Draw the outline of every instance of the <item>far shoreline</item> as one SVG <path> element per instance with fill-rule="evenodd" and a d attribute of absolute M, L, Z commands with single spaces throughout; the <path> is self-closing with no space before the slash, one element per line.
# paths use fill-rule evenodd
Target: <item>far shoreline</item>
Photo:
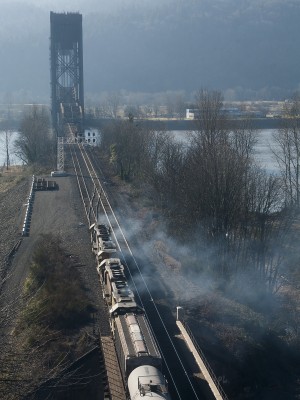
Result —
<path fill-rule="evenodd" d="M 183 131 L 190 131 L 197 130 L 196 125 L 197 120 L 177 119 L 172 119 L 163 118 L 159 119 L 134 119 L 134 123 L 148 128 L 156 130 L 160 130 L 164 129 L 170 131 L 182 130 Z M 250 120 L 254 129 L 280 129 L 284 123 L 285 119 L 281 118 L 250 118 Z M 85 122 L 85 127 L 94 127 L 100 129 L 100 130 L 117 121 L 121 121 L 123 119 L 99 118 L 90 118 L 86 115 Z M 239 126 L 246 119 L 239 118 L 235 119 L 229 119 L 229 127 L 232 128 Z"/>

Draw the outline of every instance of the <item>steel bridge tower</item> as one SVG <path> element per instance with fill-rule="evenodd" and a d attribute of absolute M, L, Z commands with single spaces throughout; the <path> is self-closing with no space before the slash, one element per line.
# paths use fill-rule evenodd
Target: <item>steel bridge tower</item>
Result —
<path fill-rule="evenodd" d="M 75 136 L 81 136 L 83 131 L 84 105 L 83 78 L 83 57 L 82 34 L 82 15 L 78 13 L 58 13 L 50 12 L 50 47 L 51 79 L 51 99 L 52 107 L 51 111 L 53 128 L 58 137 L 65 136 L 66 124 L 71 124 L 73 132 Z"/>

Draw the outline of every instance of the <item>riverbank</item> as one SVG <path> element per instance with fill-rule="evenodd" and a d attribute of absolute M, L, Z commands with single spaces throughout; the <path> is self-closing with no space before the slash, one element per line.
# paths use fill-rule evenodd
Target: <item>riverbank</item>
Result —
<path fill-rule="evenodd" d="M 139 124 L 145 127 L 157 130 L 165 129 L 170 131 L 174 130 L 178 130 L 189 131 L 196 130 L 196 120 L 178 119 L 158 118 L 156 119 L 135 119 L 134 122 L 135 124 Z M 279 129 L 284 121 L 284 119 L 280 118 L 253 118 L 252 120 L 253 128 L 258 129 Z M 119 119 L 102 118 L 91 118 L 87 116 L 85 119 L 85 126 L 87 127 L 92 126 L 96 128 L 102 129 L 108 126 Z M 242 123 L 244 119 L 229 119 L 229 125 L 232 129 Z"/>

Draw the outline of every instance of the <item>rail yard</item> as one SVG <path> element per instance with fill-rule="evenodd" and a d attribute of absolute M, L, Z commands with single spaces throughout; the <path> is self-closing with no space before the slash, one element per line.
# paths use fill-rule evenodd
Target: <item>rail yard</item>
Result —
<path fill-rule="evenodd" d="M 103 292 L 96 269 L 97 264 L 92 254 L 89 228 L 97 221 L 108 226 L 119 257 L 123 265 L 129 287 L 133 291 L 136 302 L 149 322 L 150 335 L 154 336 L 153 343 L 157 343 L 158 356 L 161 360 L 162 372 L 168 382 L 164 384 L 163 392 L 167 389 L 172 399 L 214 398 L 202 394 L 202 388 L 193 377 L 193 372 L 182 355 L 182 346 L 178 346 L 178 338 L 179 332 L 175 322 L 176 304 L 173 310 L 161 306 L 161 302 L 168 297 L 168 291 L 153 263 L 144 253 L 139 243 L 139 231 L 128 240 L 126 230 L 130 228 L 123 221 L 128 221 L 128 205 L 117 207 L 119 201 L 112 185 L 107 185 L 109 178 L 104 176 L 93 148 L 79 143 L 66 144 L 65 165 L 69 176 L 56 178 L 58 190 L 36 190 L 33 203 L 30 227 L 28 234 L 20 239 L 21 230 L 15 234 L 16 242 L 22 241 L 12 258 L 9 273 L 10 277 L 2 290 L 12 293 L 11 287 L 18 288 L 23 285 L 27 272 L 23 265 L 28 265 L 33 247 L 41 234 L 52 232 L 60 235 L 64 244 L 69 252 L 80 258 L 82 278 L 97 308 L 90 330 L 95 335 L 103 356 L 104 364 L 98 367 L 106 370 L 106 383 L 102 395 L 112 399 L 126 398 L 128 394 L 126 387 L 127 379 L 122 379 L 121 372 L 117 373 L 116 368 L 119 364 L 116 354 L 111 328 L 109 308 L 103 299 Z M 22 228 L 22 214 L 25 208 L 24 203 L 19 208 L 19 220 L 13 223 Z M 28 196 L 31 185 L 31 178 L 27 182 L 27 192 L 23 189 L 22 193 Z"/>
<path fill-rule="evenodd" d="M 166 400 L 229 400 L 221 386 L 235 399 L 257 398 L 256 393 L 281 400 L 288 387 L 286 381 L 300 383 L 295 371 L 299 368 L 287 345 L 289 358 L 282 357 L 277 364 L 280 345 L 277 341 L 283 333 L 288 338 L 288 325 L 283 325 L 275 339 L 270 331 L 269 313 L 264 314 L 222 291 L 222 284 L 206 279 L 207 270 L 200 267 L 196 275 L 191 269 L 198 267 L 199 256 L 192 263 L 190 256 L 199 249 L 180 244 L 184 234 L 177 227 L 190 217 L 185 213 L 180 221 L 177 207 L 175 217 L 177 239 L 170 236 L 164 226 L 162 198 L 160 206 L 153 203 L 147 183 L 127 184 L 122 170 L 118 176 L 116 164 L 122 163 L 116 155 L 114 170 L 104 149 L 127 146 L 104 140 L 111 130 L 90 134 L 84 106 L 83 76 L 82 15 L 78 13 L 50 13 L 51 126 L 45 122 L 45 132 L 40 128 L 34 133 L 41 142 L 39 159 L 26 158 L 29 167 L 19 167 L 19 176 L 11 185 L 0 187 L 0 217 L 2 225 L 0 236 L 0 381 L 0 398 L 30 400 L 137 400 L 143 398 Z M 133 115 L 129 113 L 128 130 L 134 134 Z M 158 180 L 157 190 L 160 197 L 164 180 Z M 286 366 L 288 359 L 297 367 Z M 10 393 L 14 384 L 19 390 Z M 187 240 L 195 233 L 188 231 Z M 172 196 L 180 186 L 176 183 Z M 39 118 L 35 107 L 34 120 Z M 63 317 L 70 323 L 63 326 Z M 33 124 L 28 128 L 31 137 Z M 131 154 L 141 152 L 131 149 Z M 30 141 L 29 150 L 35 145 Z M 212 369 L 204 356 L 209 358 Z M 188 206 L 190 216 L 195 217 Z M 29 358 L 35 352 L 36 358 Z"/>
<path fill-rule="evenodd" d="M 122 219 L 126 217 L 119 209 L 113 207 L 110 197 L 104 184 L 106 180 L 91 147 L 79 144 L 69 145 L 69 148 L 73 166 L 88 224 L 93 229 L 94 224 L 100 223 L 109 227 L 112 240 L 108 241 L 107 245 L 112 245 L 113 256 L 116 250 L 125 268 L 125 273 L 128 278 L 129 285 L 134 291 L 138 308 L 144 310 L 150 323 L 150 331 L 153 331 L 158 343 L 160 357 L 164 360 L 163 371 L 168 380 L 172 398 L 184 398 L 189 392 L 188 398 L 199 398 L 199 390 L 192 381 L 191 374 L 183 362 L 174 343 L 174 330 L 176 333 L 175 320 L 170 324 L 171 318 L 165 319 L 157 304 L 166 291 L 162 283 L 157 282 L 158 276 L 155 271 L 155 267 L 139 247 L 137 238 L 131 246 L 126 236 L 126 224 L 122 224 Z M 156 288 L 155 292 L 150 291 L 149 287 L 153 287 L 153 281 L 155 281 Z M 113 199 L 113 187 L 110 185 L 110 191 Z M 104 254 L 108 255 L 109 251 L 104 249 Z M 99 291 L 102 290 L 99 281 Z M 117 244 L 115 250 L 113 243 Z M 100 334 L 102 328 L 99 324 Z"/>
<path fill-rule="evenodd" d="M 163 399 L 197 399 L 205 397 L 192 376 L 192 371 L 182 355 L 182 348 L 176 342 L 179 333 L 174 316 L 175 305 L 171 304 L 171 309 L 165 305 L 168 299 L 168 291 L 154 264 L 144 253 L 138 230 L 133 230 L 130 221 L 136 218 L 134 214 L 123 213 L 122 208 L 130 209 L 124 200 L 120 201 L 108 183 L 109 179 L 105 176 L 92 148 L 84 143 L 83 55 L 82 50 L 82 16 L 78 13 L 58 13 L 50 12 L 50 54 L 52 107 L 52 128 L 57 140 L 57 170 L 51 172 L 51 176 L 33 177 L 29 183 L 29 190 L 22 205 L 18 205 L 18 220 L 11 223 L 18 224 L 20 236 L 8 253 L 2 269 L 3 283 L 1 300 L 12 305 L 17 314 L 21 302 L 15 294 L 21 292 L 28 273 L 34 247 L 41 235 L 52 233 L 59 236 L 70 256 L 80 260 L 80 271 L 84 284 L 95 307 L 91 332 L 102 356 L 98 371 L 99 375 L 99 384 L 102 388 L 99 398 L 116 399 L 151 397 Z M 118 285 L 126 285 L 127 303 L 121 297 L 122 290 L 116 286 L 116 280 L 109 266 L 110 296 L 104 284 L 104 272 L 98 256 L 97 241 L 93 241 L 93 248 L 96 253 L 96 261 L 92 255 L 89 233 L 96 226 L 106 226 L 112 238 L 109 242 L 117 252 L 120 265 Z M 14 320 L 6 329 L 7 334 L 14 329 Z M 109 259 L 100 260 L 107 265 Z M 205 381 L 202 385 L 209 391 Z M 131 231 L 130 243 L 127 234 Z"/>

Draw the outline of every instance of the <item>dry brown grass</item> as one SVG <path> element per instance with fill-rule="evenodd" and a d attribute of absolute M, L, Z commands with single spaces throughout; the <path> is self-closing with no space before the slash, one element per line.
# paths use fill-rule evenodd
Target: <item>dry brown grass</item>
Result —
<path fill-rule="evenodd" d="M 154 250 L 161 261 L 165 267 L 173 272 L 179 272 L 181 267 L 181 263 L 169 254 L 169 250 L 166 244 L 162 241 L 160 240 L 156 240 L 154 246 Z"/>
<path fill-rule="evenodd" d="M 7 191 L 11 188 L 16 185 L 25 178 L 31 173 L 28 168 L 21 166 L 11 166 L 7 171 L 3 166 L 0 170 L 0 193 L 6 192 Z"/>

